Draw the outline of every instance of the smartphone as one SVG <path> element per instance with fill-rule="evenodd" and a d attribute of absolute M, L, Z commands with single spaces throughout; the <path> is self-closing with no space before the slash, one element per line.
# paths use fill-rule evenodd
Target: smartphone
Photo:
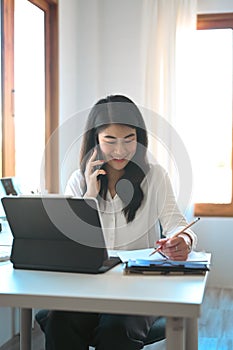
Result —
<path fill-rule="evenodd" d="M 100 148 L 99 144 L 96 141 L 96 146 L 95 146 L 97 150 L 97 153 L 96 160 L 103 160 L 103 156 L 101 151 Z M 94 170 L 98 170 L 102 168 L 104 163 L 97 165 L 94 167 Z M 101 174 L 97 176 L 97 180 L 99 180 L 103 175 L 102 176 Z"/>
<path fill-rule="evenodd" d="M 96 160 L 101 160 L 103 159 L 102 152 L 101 152 L 99 144 L 96 142 L 95 150 L 96 149 L 97 149 L 97 153 Z M 94 168 L 94 170 L 98 170 L 102 168 L 101 167 L 104 165 L 102 164 L 98 164 L 100 165 L 96 165 Z"/>

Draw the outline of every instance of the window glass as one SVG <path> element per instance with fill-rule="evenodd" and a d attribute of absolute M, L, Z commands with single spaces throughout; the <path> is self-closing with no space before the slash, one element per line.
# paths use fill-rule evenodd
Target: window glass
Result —
<path fill-rule="evenodd" d="M 232 166 L 231 162 L 232 158 L 232 29 L 214 29 L 212 30 L 196 30 L 195 46 L 193 51 L 192 68 L 188 75 L 186 74 L 185 80 L 187 84 L 183 84 L 182 93 L 178 101 L 178 110 L 181 114 L 181 121 L 180 131 L 187 147 L 192 162 L 194 183 L 193 188 L 193 203 L 230 203 L 232 191 Z"/>
<path fill-rule="evenodd" d="M 16 157 L 15 163 L 15 174 L 22 188 L 23 192 L 34 192 L 39 189 L 40 177 L 40 170 L 45 143 L 45 49 L 44 12 L 36 6 L 26 0 L 17 0 L 15 3 L 15 45 L 14 49 L 15 61 L 15 140 Z"/>

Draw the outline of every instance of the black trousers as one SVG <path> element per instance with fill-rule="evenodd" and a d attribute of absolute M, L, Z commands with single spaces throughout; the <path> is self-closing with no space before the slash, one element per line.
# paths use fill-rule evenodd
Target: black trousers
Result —
<path fill-rule="evenodd" d="M 46 350 L 87 350 L 89 345 L 94 347 L 97 350 L 137 350 L 144 348 L 144 342 L 151 327 L 157 317 L 153 316 L 139 316 L 127 315 L 107 314 L 91 313 L 60 311 L 52 311 L 44 310 L 36 315 L 36 319 L 40 325 L 45 334 Z"/>

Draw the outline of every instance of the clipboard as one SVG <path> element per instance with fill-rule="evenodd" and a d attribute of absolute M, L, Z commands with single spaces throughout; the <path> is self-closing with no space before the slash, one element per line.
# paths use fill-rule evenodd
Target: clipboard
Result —
<path fill-rule="evenodd" d="M 209 264 L 201 262 L 182 261 L 164 260 L 157 261 L 149 260 L 138 259 L 134 260 L 130 260 L 125 263 L 124 270 L 124 274 L 132 274 L 155 275 L 176 275 L 205 274 L 209 269 Z"/>

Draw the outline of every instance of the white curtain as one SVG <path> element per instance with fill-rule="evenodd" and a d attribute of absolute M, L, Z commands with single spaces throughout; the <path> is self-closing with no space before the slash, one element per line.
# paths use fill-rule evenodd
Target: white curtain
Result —
<path fill-rule="evenodd" d="M 150 135 L 150 141 L 149 146 L 151 153 L 168 171 L 172 179 L 179 202 L 184 210 L 190 199 L 190 193 L 192 186 L 191 181 L 192 177 L 190 160 L 185 148 L 179 135 L 179 128 L 183 126 L 177 114 L 177 105 L 180 105 L 180 101 L 182 97 L 182 90 L 187 88 L 183 83 L 180 74 L 187 76 L 191 70 L 192 46 L 192 39 L 196 28 L 197 0 L 143 0 L 142 39 L 143 47 L 142 49 L 145 81 L 144 82 L 142 94 L 145 108 L 144 113 L 148 115 L 147 122 Z M 181 192 L 181 182 L 184 189 Z M 186 186 L 189 188 L 188 194 Z"/>

